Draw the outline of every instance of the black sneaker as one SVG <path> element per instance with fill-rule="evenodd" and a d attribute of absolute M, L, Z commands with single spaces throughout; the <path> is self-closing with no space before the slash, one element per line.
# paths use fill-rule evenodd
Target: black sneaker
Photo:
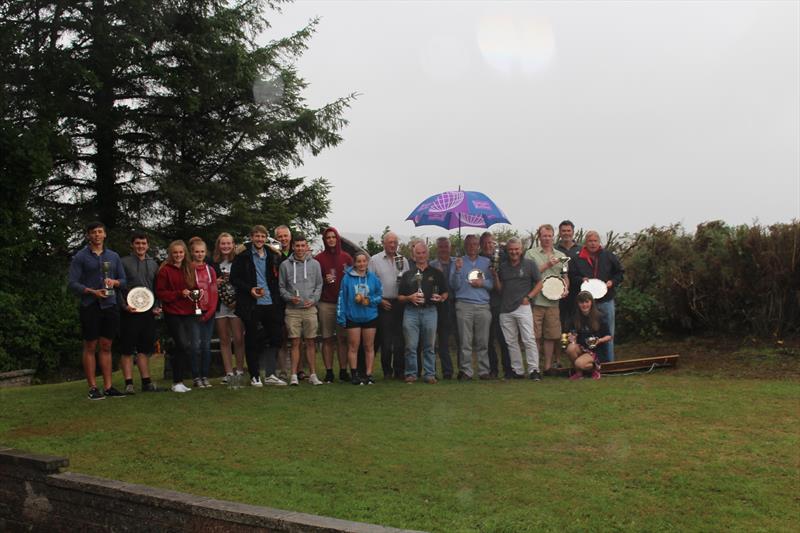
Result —
<path fill-rule="evenodd" d="M 534 370 L 530 373 L 529 378 L 534 381 L 541 381 L 541 375 L 539 371 L 538 370 Z"/>
<path fill-rule="evenodd" d="M 116 398 L 124 398 L 125 396 L 126 395 L 117 390 L 112 386 L 104 391 L 104 395 L 107 397 Z"/>
<path fill-rule="evenodd" d="M 88 399 L 91 400 L 103 400 L 106 398 L 105 397 L 100 391 L 97 387 L 92 387 L 88 392 Z"/>
<path fill-rule="evenodd" d="M 298 370 L 297 376 L 299 381 L 302 381 L 307 379 L 307 375 L 301 370 L 299 372 Z"/>
<path fill-rule="evenodd" d="M 334 381 L 334 374 L 332 369 L 328 369 L 327 368 L 326 373 L 324 380 L 325 383 L 333 383 Z"/>
<path fill-rule="evenodd" d="M 457 377 L 458 381 L 470 381 L 472 378 L 462 371 L 459 371 Z"/>
<path fill-rule="evenodd" d="M 347 371 L 346 369 L 340 369 L 339 376 L 339 380 L 344 383 L 350 381 L 350 376 Z"/>
<path fill-rule="evenodd" d="M 351 375 L 351 379 L 350 381 L 352 385 L 362 385 L 362 380 L 358 377 L 358 373 L 354 370 Z"/>
<path fill-rule="evenodd" d="M 524 374 L 519 374 L 513 373 L 511 379 L 524 379 Z"/>
<path fill-rule="evenodd" d="M 142 392 L 163 392 L 162 390 L 158 388 L 156 384 L 152 382 L 142 386 Z"/>
<path fill-rule="evenodd" d="M 366 378 L 365 383 L 368 385 L 374 385 L 375 383 L 375 379 L 374 381 L 372 374 L 366 376 Z"/>

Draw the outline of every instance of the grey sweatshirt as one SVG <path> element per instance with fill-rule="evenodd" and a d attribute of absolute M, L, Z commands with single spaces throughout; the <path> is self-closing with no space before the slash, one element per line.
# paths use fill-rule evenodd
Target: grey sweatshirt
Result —
<path fill-rule="evenodd" d="M 279 271 L 279 283 L 280 295 L 287 303 L 287 308 L 302 308 L 304 300 L 311 300 L 316 304 L 320 298 L 323 286 L 323 281 L 320 264 L 307 253 L 302 261 L 295 259 L 294 253 L 281 263 Z M 292 298 L 299 294 L 301 301 L 297 306 L 291 302 Z"/>

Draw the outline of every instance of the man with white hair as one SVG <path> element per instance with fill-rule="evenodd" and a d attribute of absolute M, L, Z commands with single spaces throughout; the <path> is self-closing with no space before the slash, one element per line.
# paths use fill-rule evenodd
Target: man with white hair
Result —
<path fill-rule="evenodd" d="M 403 322 L 403 306 L 398 300 L 398 288 L 401 275 L 410 269 L 407 259 L 398 254 L 399 240 L 396 234 L 390 231 L 383 236 L 383 251 L 373 256 L 370 260 L 368 269 L 377 275 L 381 282 L 383 289 L 382 301 L 379 307 L 378 326 L 378 332 L 380 340 L 381 362 L 385 379 L 395 378 L 404 380 L 404 343 L 402 326 Z"/>
<path fill-rule="evenodd" d="M 447 286 L 446 279 L 442 272 L 428 264 L 429 254 L 427 245 L 422 241 L 417 241 L 411 248 L 414 264 L 412 269 L 403 274 L 400 283 L 398 300 L 404 304 L 403 329 L 406 347 L 405 360 L 405 383 L 412 383 L 416 381 L 418 372 L 417 349 L 421 340 L 422 344 L 423 380 L 429 384 L 437 384 L 434 345 L 436 335 L 437 315 L 437 305 L 447 299 Z"/>

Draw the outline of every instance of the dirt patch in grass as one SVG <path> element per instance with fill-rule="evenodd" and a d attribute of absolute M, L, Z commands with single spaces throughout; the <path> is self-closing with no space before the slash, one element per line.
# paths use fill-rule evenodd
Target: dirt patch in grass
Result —
<path fill-rule="evenodd" d="M 634 341 L 615 346 L 615 350 L 618 360 L 631 358 L 673 354 L 680 354 L 679 367 L 672 372 L 683 374 L 695 374 L 712 376 L 757 379 L 800 379 L 800 338 L 784 339 L 782 343 L 763 339 L 726 337 L 685 337 L 668 339 L 664 338 L 645 341 Z"/>

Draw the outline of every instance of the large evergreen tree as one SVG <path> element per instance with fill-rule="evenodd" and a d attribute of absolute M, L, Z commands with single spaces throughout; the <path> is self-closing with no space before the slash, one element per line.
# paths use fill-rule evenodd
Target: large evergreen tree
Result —
<path fill-rule="evenodd" d="M 0 213 L 0 305 L 6 312 L 0 326 L 0 371 L 26 365 L 49 373 L 77 362 L 77 321 L 73 297 L 64 290 L 66 263 L 86 221 L 99 218 L 111 229 L 111 244 L 122 250 L 129 228 L 148 229 L 165 239 L 199 234 L 210 237 L 221 228 L 241 234 L 253 223 L 289 223 L 308 229 L 321 223 L 328 210 L 328 184 L 323 180 L 306 181 L 287 175 L 288 166 L 301 162 L 304 152 L 316 153 L 339 142 L 344 110 L 353 96 L 338 99 L 320 109 L 310 109 L 303 100 L 304 82 L 292 66 L 309 42 L 315 23 L 285 38 L 261 46 L 255 39 L 268 25 L 266 15 L 278 14 L 279 1 L 98 0 L 68 1 L 6 0 L 0 3 Z"/>
<path fill-rule="evenodd" d="M 95 0 L 80 2 L 10 1 L 2 8 L 3 31 L 11 30 L 3 47 L 21 60 L 9 70 L 10 91 L 19 96 L 10 110 L 52 125 L 52 135 L 66 142 L 52 159 L 52 170 L 30 190 L 29 203 L 36 221 L 70 228 L 74 235 L 87 219 L 101 219 L 111 230 L 138 227 L 150 229 L 166 237 L 211 232 L 223 228 L 241 230 L 255 221 L 271 223 L 288 222 L 309 228 L 321 222 L 328 210 L 326 181 L 293 179 L 287 175 L 288 165 L 300 163 L 307 148 L 314 154 L 341 141 L 339 133 L 345 122 L 341 114 L 353 96 L 338 99 L 320 109 L 308 109 L 301 94 L 306 85 L 292 66 L 309 42 L 315 23 L 288 37 L 261 46 L 255 39 L 269 24 L 261 12 L 277 13 L 276 2 L 246 1 Z M 253 88 L 268 87 L 269 99 L 255 99 Z"/>

